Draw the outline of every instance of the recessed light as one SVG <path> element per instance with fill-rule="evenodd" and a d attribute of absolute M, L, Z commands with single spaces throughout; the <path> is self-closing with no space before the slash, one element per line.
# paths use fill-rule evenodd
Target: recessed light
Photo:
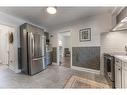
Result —
<path fill-rule="evenodd" d="M 54 7 L 48 7 L 47 10 L 48 13 L 51 14 L 55 14 L 56 12 L 56 8 Z"/>

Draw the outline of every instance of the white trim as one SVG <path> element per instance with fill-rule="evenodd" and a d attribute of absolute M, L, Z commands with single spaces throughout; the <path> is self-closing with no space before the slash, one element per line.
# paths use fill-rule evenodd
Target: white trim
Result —
<path fill-rule="evenodd" d="M 15 70 L 15 73 L 20 73 L 21 71 L 22 70 L 19 69 Z"/>
<path fill-rule="evenodd" d="M 71 66 L 71 68 L 75 70 L 88 72 L 91 73 L 100 74 L 100 70 L 96 70 L 84 68 L 75 66 Z"/>
<path fill-rule="evenodd" d="M 20 69 L 16 69 L 12 66 L 8 66 L 8 68 L 16 73 L 20 73 L 22 71 Z"/>
<path fill-rule="evenodd" d="M 8 68 L 13 71 L 15 72 L 15 68 L 13 66 L 9 65 Z"/>
<path fill-rule="evenodd" d="M 51 63 L 54 65 L 59 65 L 57 63 L 53 62 Z"/>

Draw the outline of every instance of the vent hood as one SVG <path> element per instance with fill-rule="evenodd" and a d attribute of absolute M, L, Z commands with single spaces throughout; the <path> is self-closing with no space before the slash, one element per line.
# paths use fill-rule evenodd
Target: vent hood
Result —
<path fill-rule="evenodd" d="M 127 7 L 125 7 L 116 17 L 116 25 L 113 29 L 113 31 L 117 31 L 126 30 L 127 28 Z"/>

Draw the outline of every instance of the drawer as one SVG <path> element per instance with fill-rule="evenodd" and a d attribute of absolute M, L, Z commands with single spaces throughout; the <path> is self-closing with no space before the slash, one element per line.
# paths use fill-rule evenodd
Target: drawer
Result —
<path fill-rule="evenodd" d="M 120 66 L 121 66 L 122 61 L 120 59 L 116 58 L 115 59 L 115 65 Z"/>

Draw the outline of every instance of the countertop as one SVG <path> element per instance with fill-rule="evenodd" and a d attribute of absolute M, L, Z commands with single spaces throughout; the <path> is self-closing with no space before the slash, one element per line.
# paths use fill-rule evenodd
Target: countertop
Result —
<path fill-rule="evenodd" d="M 114 55 L 114 57 L 119 59 L 125 62 L 127 62 L 127 55 Z"/>
<path fill-rule="evenodd" d="M 115 57 L 116 58 L 117 58 L 125 62 L 127 62 L 127 56 L 125 52 L 114 52 L 110 53 L 105 53 Z"/>

